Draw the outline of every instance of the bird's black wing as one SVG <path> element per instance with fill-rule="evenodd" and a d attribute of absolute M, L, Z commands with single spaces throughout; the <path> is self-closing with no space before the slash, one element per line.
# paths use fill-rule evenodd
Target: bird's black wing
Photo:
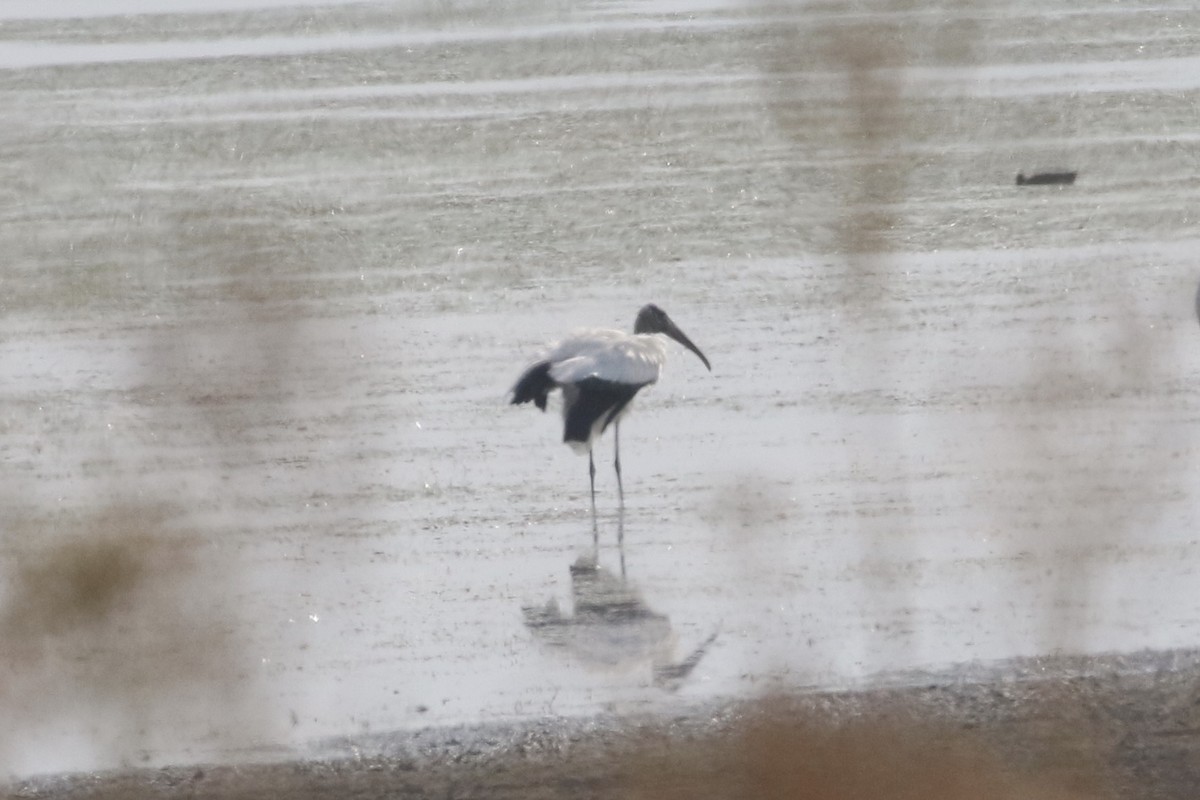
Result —
<path fill-rule="evenodd" d="M 550 378 L 551 362 L 543 361 L 533 365 L 524 372 L 512 389 L 512 404 L 521 404 L 533 401 L 540 410 L 546 410 L 548 393 L 558 385 Z"/>
<path fill-rule="evenodd" d="M 574 383 L 576 397 L 567 410 L 565 417 L 564 442 L 588 442 L 594 425 L 602 418 L 601 434 L 645 384 L 632 384 L 615 382 L 593 377 Z"/>

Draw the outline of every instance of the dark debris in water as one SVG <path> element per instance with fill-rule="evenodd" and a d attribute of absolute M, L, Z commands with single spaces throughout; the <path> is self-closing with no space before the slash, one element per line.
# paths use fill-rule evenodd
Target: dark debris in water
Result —
<path fill-rule="evenodd" d="M 1073 185 L 1077 176 L 1077 171 L 1060 170 L 1062 171 L 1038 172 L 1026 177 L 1023 173 L 1018 173 L 1015 184 L 1019 186 L 1028 185 Z"/>

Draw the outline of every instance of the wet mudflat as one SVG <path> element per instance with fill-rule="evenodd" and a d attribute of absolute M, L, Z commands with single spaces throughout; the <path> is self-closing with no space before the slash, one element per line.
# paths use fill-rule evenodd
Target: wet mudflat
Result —
<path fill-rule="evenodd" d="M 528 5 L 512 12 L 385 5 L 267 6 L 190 13 L 45 19 L 34 10 L 3 25 L 0 151 L 0 328 L 4 683 L 0 764 L 11 775 L 125 766 L 303 759 L 331 737 L 635 715 L 689 716 L 766 692 L 873 686 L 913 669 L 935 674 L 1016 657 L 1176 650 L 1200 635 L 1195 442 L 1198 435 L 1194 113 L 1199 88 L 1193 12 L 1023 3 L 932 12 L 899 5 L 868 16 L 834 3 L 794 10 L 719 3 Z M 505 389 L 541 345 L 579 325 L 629 326 L 645 301 L 663 305 L 714 362 L 711 376 L 682 350 L 622 428 L 626 543 L 621 551 L 607 441 L 598 452 L 601 549 L 593 555 L 585 463 L 560 444 L 556 417 L 505 406 Z M 1073 186 L 1016 186 L 1015 175 L 1078 169 Z M 613 608 L 579 601 L 587 583 Z"/>

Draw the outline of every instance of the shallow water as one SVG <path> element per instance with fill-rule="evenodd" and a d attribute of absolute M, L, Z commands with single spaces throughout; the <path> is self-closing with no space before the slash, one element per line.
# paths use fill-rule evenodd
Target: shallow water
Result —
<path fill-rule="evenodd" d="M 1200 406 L 1190 388 L 1200 363 L 1195 314 L 1195 11 L 1023 3 L 920 12 L 900 3 L 869 17 L 838 4 L 766 9 L 721 2 L 526 4 L 502 16 L 486 6 L 312 5 L 151 15 L 112 0 L 114 15 L 52 20 L 26 4 L 0 27 L 0 178 L 0 457 L 5 468 L 1 630 L 6 642 L 0 705 L 15 723 L 0 743 L 0 762 L 9 773 L 281 755 L 326 736 L 454 723 L 677 708 L 766 688 L 845 684 L 886 672 L 1054 652 L 1123 651 L 1194 644 L 1200 626 L 1194 481 Z M 585 463 L 560 444 L 557 416 L 505 405 L 505 390 L 540 346 L 576 326 L 626 327 L 649 300 L 663 305 L 713 361 L 712 375 L 682 348 L 621 429 L 627 506 L 621 551 L 608 439 L 599 446 L 600 568 L 593 581 L 571 566 L 593 554 Z M 1074 187 L 1014 187 L 1017 171 L 1079 169 Z"/>

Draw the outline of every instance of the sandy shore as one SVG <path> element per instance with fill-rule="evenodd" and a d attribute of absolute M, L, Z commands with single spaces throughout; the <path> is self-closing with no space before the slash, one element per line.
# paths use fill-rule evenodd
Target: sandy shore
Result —
<path fill-rule="evenodd" d="M 267 764 L 177 766 L 160 769 L 77 774 L 19 782 L 9 787 L 17 798 L 119 798 L 139 796 L 213 798 L 278 796 L 295 798 L 456 797 L 519 798 L 566 797 L 854 797 L 1191 798 L 1200 782 L 1200 651 L 1085 658 L 1062 657 L 1019 661 L 951 676 L 897 676 L 896 685 L 857 691 L 819 692 L 722 705 L 673 719 L 594 718 L 585 720 L 554 719 L 519 726 L 440 729 L 323 743 L 320 758 Z"/>

